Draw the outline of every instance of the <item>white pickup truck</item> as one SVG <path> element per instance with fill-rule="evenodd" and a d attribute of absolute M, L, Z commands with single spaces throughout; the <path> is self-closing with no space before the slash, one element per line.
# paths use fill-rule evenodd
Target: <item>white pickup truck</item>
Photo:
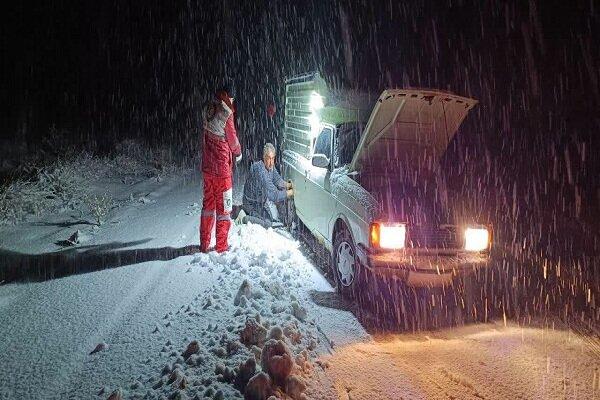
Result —
<path fill-rule="evenodd" d="M 488 264 L 492 235 L 491 228 L 477 223 L 449 209 L 444 182 L 440 177 L 439 161 L 460 124 L 478 101 L 441 91 L 424 89 L 387 89 L 378 98 L 365 93 L 331 89 L 317 72 L 288 79 L 286 83 L 285 122 L 283 149 L 283 174 L 295 187 L 295 211 L 299 220 L 331 254 L 331 264 L 338 288 L 343 295 L 354 297 L 362 287 L 361 272 L 369 270 L 377 275 L 393 275 L 412 287 L 437 287 L 450 285 L 455 276 L 468 274 Z"/>

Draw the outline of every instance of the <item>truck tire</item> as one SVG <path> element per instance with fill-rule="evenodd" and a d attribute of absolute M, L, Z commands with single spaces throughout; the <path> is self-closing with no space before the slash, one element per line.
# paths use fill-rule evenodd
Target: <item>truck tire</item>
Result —
<path fill-rule="evenodd" d="M 337 289 L 344 297 L 354 300 L 358 299 L 361 287 L 360 286 L 361 276 L 360 265 L 357 258 L 355 245 L 351 235 L 346 226 L 336 233 L 334 241 L 331 270 L 334 277 Z"/>

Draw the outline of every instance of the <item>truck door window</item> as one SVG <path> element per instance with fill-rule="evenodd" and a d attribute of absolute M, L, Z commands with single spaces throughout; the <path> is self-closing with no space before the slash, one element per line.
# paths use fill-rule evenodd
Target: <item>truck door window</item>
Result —
<path fill-rule="evenodd" d="M 336 141 L 334 153 L 334 167 L 336 168 L 351 163 L 353 157 L 361 137 L 363 126 L 361 123 L 353 122 L 338 125 L 336 131 Z"/>
<path fill-rule="evenodd" d="M 316 140 L 313 154 L 323 154 L 329 158 L 331 158 L 332 138 L 332 129 L 327 127 L 320 132 Z"/>

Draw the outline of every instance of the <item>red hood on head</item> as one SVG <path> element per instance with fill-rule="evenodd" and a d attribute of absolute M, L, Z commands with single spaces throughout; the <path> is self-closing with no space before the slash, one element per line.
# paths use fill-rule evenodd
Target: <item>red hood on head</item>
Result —
<path fill-rule="evenodd" d="M 220 90 L 215 93 L 217 99 L 224 102 L 234 113 L 235 109 L 229 95 L 226 91 L 222 90 Z"/>

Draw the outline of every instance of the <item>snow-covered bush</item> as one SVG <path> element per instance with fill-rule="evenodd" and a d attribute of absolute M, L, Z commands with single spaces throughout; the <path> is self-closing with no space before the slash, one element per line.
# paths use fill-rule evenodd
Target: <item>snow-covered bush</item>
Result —
<path fill-rule="evenodd" d="M 117 145 L 115 153 L 105 157 L 98 157 L 86 152 L 76 152 L 68 150 L 69 156 L 62 155 L 58 158 L 54 156 L 53 149 L 51 159 L 44 162 L 39 160 L 24 162 L 11 172 L 17 178 L 0 188 L 0 226 L 22 222 L 27 216 L 60 210 L 79 209 L 82 205 L 90 211 L 100 226 L 108 212 L 115 204 L 109 195 L 93 195 L 93 184 L 103 178 L 124 178 L 139 180 L 154 177 L 158 179 L 170 174 L 182 172 L 184 166 L 175 162 L 177 158 L 171 149 L 165 148 L 151 149 L 133 140 L 125 140 Z"/>
<path fill-rule="evenodd" d="M 133 140 L 127 139 L 116 145 L 114 157 L 111 159 L 113 168 L 112 169 L 112 175 L 128 175 L 139 176 L 146 175 L 149 170 L 149 158 L 148 151 L 140 143 Z"/>
<path fill-rule="evenodd" d="M 44 189 L 47 198 L 54 198 L 67 204 L 77 197 L 81 195 L 82 189 L 83 178 L 80 171 L 77 167 L 77 163 L 58 160 L 47 168 L 42 169 L 38 174 L 38 181 L 40 188 Z"/>
<path fill-rule="evenodd" d="M 114 199 L 107 193 L 99 195 L 94 194 L 92 195 L 87 195 L 84 199 L 85 203 L 94 217 L 97 225 L 99 226 L 103 224 L 106 217 L 115 204 Z"/>
<path fill-rule="evenodd" d="M 0 224 L 4 225 L 21 221 L 25 215 L 38 213 L 40 204 L 33 199 L 39 198 L 38 193 L 36 193 L 31 183 L 25 182 L 16 182 L 0 188 Z"/>
<path fill-rule="evenodd" d="M 21 179 L 16 180 L 0 189 L 0 225 L 15 223 L 22 221 L 28 215 L 38 215 L 45 211 L 51 211 L 59 207 L 67 207 L 74 208 L 84 193 L 84 178 L 77 168 L 78 161 L 57 160 L 45 167 L 40 167 L 36 165 L 21 168 L 20 173 Z"/>
<path fill-rule="evenodd" d="M 112 173 L 139 176 L 155 176 L 166 175 L 180 170 L 181 165 L 175 162 L 177 158 L 171 149 L 163 146 L 156 149 L 150 148 L 134 140 L 127 139 L 117 145 L 113 160 L 115 169 Z"/>

